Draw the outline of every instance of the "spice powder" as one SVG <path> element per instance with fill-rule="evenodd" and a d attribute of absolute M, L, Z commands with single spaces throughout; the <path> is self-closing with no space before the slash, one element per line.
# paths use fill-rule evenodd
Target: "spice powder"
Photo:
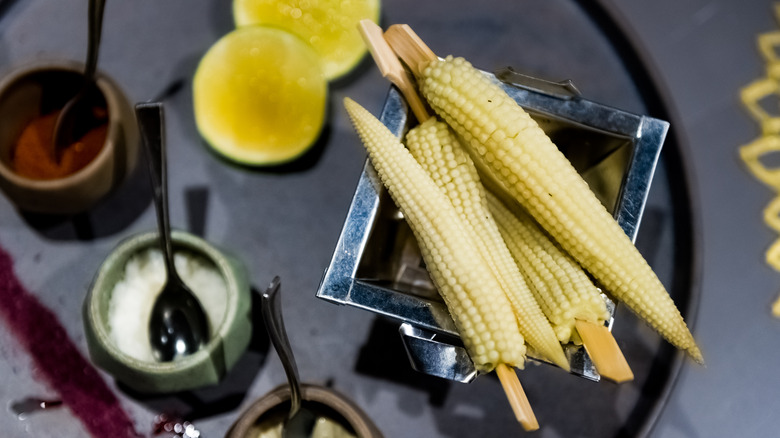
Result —
<path fill-rule="evenodd" d="M 91 129 L 76 142 L 59 151 L 59 161 L 54 160 L 50 154 L 50 149 L 53 138 L 53 133 L 57 118 L 61 110 L 57 110 L 51 113 L 34 118 L 24 129 L 15 146 L 12 157 L 12 169 L 21 176 L 32 179 L 45 180 L 61 178 L 74 173 L 88 165 L 99 153 L 105 142 L 107 131 L 107 123 L 102 123 Z"/>

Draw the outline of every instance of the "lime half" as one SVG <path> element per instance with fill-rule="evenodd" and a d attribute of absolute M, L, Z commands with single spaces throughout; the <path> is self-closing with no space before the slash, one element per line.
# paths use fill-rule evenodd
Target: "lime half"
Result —
<path fill-rule="evenodd" d="M 294 33 L 313 46 L 323 59 L 323 67 L 325 75 L 329 80 L 335 79 L 347 73 L 361 60 L 367 49 L 356 27 L 361 19 L 369 19 L 378 23 L 380 7 L 380 0 L 233 0 L 233 13 L 235 22 L 238 27 L 257 24 L 277 26 Z"/>
<path fill-rule="evenodd" d="M 325 119 L 327 92 L 327 81 L 322 72 L 320 58 L 312 47 L 293 34 L 281 29 L 262 26 L 248 26 L 233 31 L 216 42 L 202 58 L 194 76 L 193 93 L 195 119 L 200 134 L 216 151 L 237 162 L 252 165 L 271 165 L 290 161 L 305 152 L 318 138 Z"/>

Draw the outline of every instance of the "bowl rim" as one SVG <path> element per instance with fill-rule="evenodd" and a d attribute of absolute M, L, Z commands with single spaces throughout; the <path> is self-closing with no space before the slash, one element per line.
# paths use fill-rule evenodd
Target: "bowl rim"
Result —
<path fill-rule="evenodd" d="M 340 392 L 329 387 L 307 383 L 301 383 L 301 395 L 303 400 L 319 403 L 332 409 L 342 417 L 353 429 L 357 437 L 366 438 L 382 438 L 383 435 L 371 419 L 356 403 Z M 290 389 L 288 384 L 283 384 L 278 386 L 254 401 L 239 414 L 238 418 L 232 425 L 224 438 L 247 438 L 252 428 L 261 417 L 278 406 L 290 400 Z"/>
<path fill-rule="evenodd" d="M 151 362 L 139 359 L 124 352 L 112 342 L 110 332 L 104 318 L 100 312 L 96 291 L 104 290 L 110 293 L 113 289 L 113 285 L 109 288 L 107 284 L 110 271 L 118 265 L 126 262 L 133 252 L 153 245 L 158 239 L 158 231 L 143 232 L 125 238 L 114 248 L 101 265 L 90 288 L 87 297 L 87 319 L 94 336 L 102 349 L 114 360 L 126 367 L 130 367 L 138 372 L 156 374 L 177 373 L 200 366 L 214 355 L 218 355 L 223 345 L 225 336 L 229 334 L 232 323 L 238 316 L 238 303 L 241 285 L 228 256 L 204 239 L 185 231 L 171 230 L 172 238 L 175 243 L 182 244 L 188 250 L 196 252 L 213 262 L 225 280 L 228 300 L 225 314 L 218 327 L 214 330 L 211 340 L 195 353 L 170 362 Z"/>
<path fill-rule="evenodd" d="M 60 178 L 42 180 L 29 178 L 20 175 L 13 170 L 0 160 L 0 176 L 14 185 L 40 191 L 55 190 L 65 187 L 75 186 L 87 182 L 90 177 L 101 168 L 111 163 L 110 158 L 116 147 L 116 141 L 121 132 L 119 126 L 121 122 L 119 115 L 122 100 L 127 100 L 117 84 L 101 71 L 96 71 L 96 83 L 106 101 L 109 116 L 105 142 L 99 153 L 85 166 L 75 172 Z M 62 60 L 58 61 L 41 61 L 28 63 L 17 67 L 6 73 L 0 80 L 0 99 L 12 87 L 30 75 L 46 72 L 63 72 L 81 74 L 84 69 L 84 64 L 80 62 L 71 60 Z"/>

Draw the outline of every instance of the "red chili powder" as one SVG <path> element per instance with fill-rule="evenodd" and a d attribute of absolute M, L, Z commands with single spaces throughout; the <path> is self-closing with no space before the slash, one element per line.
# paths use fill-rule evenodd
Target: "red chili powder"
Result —
<path fill-rule="evenodd" d="M 19 175 L 32 179 L 44 180 L 60 178 L 76 172 L 91 162 L 99 153 L 105 142 L 107 131 L 107 123 L 103 123 L 91 129 L 75 143 L 59 151 L 59 161 L 54 160 L 51 155 L 50 150 L 53 139 L 53 133 L 57 118 L 61 110 L 56 111 L 33 119 L 25 128 L 17 141 L 12 154 L 12 169 Z M 103 118 L 105 118 L 105 109 L 101 109 Z"/>
<path fill-rule="evenodd" d="M 13 262 L 9 254 L 0 247 L 0 315 L 13 334 L 32 357 L 36 370 L 51 388 L 57 391 L 61 400 L 81 422 L 93 438 L 136 438 L 141 436 L 136 432 L 133 422 L 122 408 L 118 399 L 104 381 L 96 369 L 85 359 L 71 340 L 55 314 L 41 303 L 23 287 L 13 271 Z"/>

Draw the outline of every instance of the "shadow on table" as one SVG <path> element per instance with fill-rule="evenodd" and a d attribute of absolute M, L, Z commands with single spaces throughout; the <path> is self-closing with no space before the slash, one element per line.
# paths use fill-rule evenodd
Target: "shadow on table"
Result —
<path fill-rule="evenodd" d="M 20 215 L 26 223 L 44 237 L 52 240 L 65 241 L 71 240 L 88 241 L 120 233 L 133 223 L 148 207 L 151 202 L 151 191 L 146 163 L 139 156 L 139 162 L 135 169 L 115 191 L 109 194 L 91 209 L 85 212 L 73 215 L 55 215 L 24 212 Z"/>
<path fill-rule="evenodd" d="M 45 237 L 54 240 L 69 240 L 88 241 L 120 233 L 134 222 L 149 206 L 152 201 L 151 187 L 148 182 L 148 173 L 145 168 L 135 172 L 121 192 L 115 194 L 118 199 L 107 200 L 90 211 L 71 216 L 48 215 L 42 214 L 22 213 L 23 218 L 29 226 Z M 187 231 L 199 237 L 206 238 L 205 234 L 209 195 L 208 186 L 191 186 L 186 188 L 184 193 L 187 219 Z"/>
<path fill-rule="evenodd" d="M 418 372 L 411 368 L 401 339 L 398 332 L 399 323 L 378 316 L 374 321 L 368 338 L 359 353 L 355 368 L 357 373 L 417 389 L 428 393 L 430 404 L 439 407 L 443 405 L 451 386 L 451 382 L 440 378 L 434 377 Z"/>
<path fill-rule="evenodd" d="M 0 0 L 0 20 L 6 17 L 12 11 L 14 7 L 17 3 L 22 3 L 18 0 Z"/>
<path fill-rule="evenodd" d="M 263 323 L 260 309 L 259 294 L 253 289 L 252 294 L 252 307 L 251 316 L 253 323 L 251 340 L 246 352 L 227 374 L 221 382 L 213 386 L 171 394 L 148 394 L 135 391 L 120 383 L 117 385 L 123 393 L 154 412 L 163 413 L 173 418 L 179 418 L 190 422 L 224 413 L 233 411 L 238 408 L 245 399 L 249 390 L 259 371 L 265 363 L 268 356 L 270 344 L 267 332 Z"/>
<path fill-rule="evenodd" d="M 653 423 L 663 401 L 678 351 L 651 331 L 622 305 L 617 316 L 616 337 L 636 376 L 634 381 L 618 385 L 610 381 L 594 382 L 574 376 L 552 366 L 529 364 L 518 374 L 542 428 L 560 436 L 603 437 L 620 438 L 646 436 L 641 434 L 648 425 Z M 459 436 L 467 429 L 472 436 L 502 436 L 513 430 L 522 430 L 515 420 L 500 384 L 494 373 L 482 376 L 472 384 L 458 384 L 419 373 L 412 369 L 398 333 L 398 322 L 377 317 L 359 354 L 355 369 L 357 373 L 396 385 L 403 385 L 428 394 L 431 414 L 438 430 L 445 436 Z M 401 399 L 397 405 L 408 415 L 414 416 L 414 403 Z"/>

